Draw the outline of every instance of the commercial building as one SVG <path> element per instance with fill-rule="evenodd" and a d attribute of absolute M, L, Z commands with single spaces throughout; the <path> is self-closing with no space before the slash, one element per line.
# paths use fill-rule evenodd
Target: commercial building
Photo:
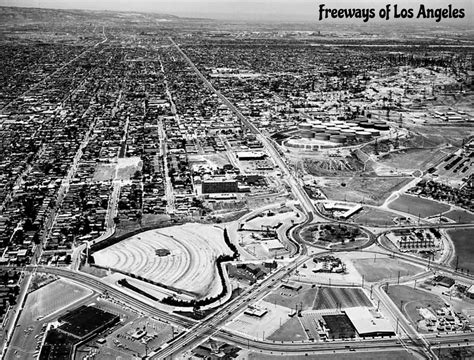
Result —
<path fill-rule="evenodd" d="M 235 180 L 222 180 L 218 181 L 214 180 L 204 181 L 202 183 L 202 194 L 225 193 L 234 193 L 239 192 L 238 182 Z"/>
<path fill-rule="evenodd" d="M 387 319 L 376 317 L 369 311 L 367 307 L 354 307 L 350 308 L 346 308 L 344 311 L 347 316 L 355 328 L 360 337 L 373 336 L 390 336 L 395 335 L 394 331 L 390 323 Z"/>

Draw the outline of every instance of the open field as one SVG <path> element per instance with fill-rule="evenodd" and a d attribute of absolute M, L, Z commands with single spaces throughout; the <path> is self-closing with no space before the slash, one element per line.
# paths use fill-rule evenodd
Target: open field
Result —
<path fill-rule="evenodd" d="M 458 261 L 458 267 L 462 269 L 467 269 L 471 272 L 474 272 L 474 249 L 473 244 L 474 238 L 472 229 L 458 229 L 447 231 L 454 244 L 456 255 L 459 256 Z M 452 265 L 454 265 L 455 261 L 454 259 Z"/>
<path fill-rule="evenodd" d="M 268 340 L 281 341 L 300 341 L 307 340 L 307 337 L 298 316 L 293 316 L 292 318 L 288 317 L 281 327 L 275 331 L 272 335 L 267 338 Z"/>
<path fill-rule="evenodd" d="M 142 277 L 177 288 L 197 293 L 202 296 L 214 295 L 220 292 L 221 286 L 215 265 L 215 259 L 222 254 L 233 254 L 224 242 L 222 229 L 213 226 L 193 223 L 148 231 L 138 234 L 97 252 L 94 255 L 95 263 L 99 265 L 129 272 Z M 166 256 L 159 256 L 154 252 L 159 249 L 165 249 L 171 252 Z"/>
<path fill-rule="evenodd" d="M 398 350 L 396 351 L 387 351 L 365 352 L 357 352 L 329 354 L 322 354 L 318 353 L 317 355 L 309 356 L 302 355 L 286 356 L 270 355 L 259 353 L 249 353 L 248 360 L 302 360 L 314 359 L 321 360 L 378 360 L 382 359 L 387 360 L 412 360 L 417 359 L 405 350 Z"/>
<path fill-rule="evenodd" d="M 388 287 L 388 295 L 398 308 L 402 308 L 402 312 L 407 316 L 410 321 L 415 324 L 424 318 L 418 312 L 418 308 L 430 308 L 435 311 L 443 307 L 445 302 L 435 294 L 403 285 L 394 285 Z M 403 300 L 403 306 L 401 305 Z"/>
<path fill-rule="evenodd" d="M 373 257 L 365 259 L 358 259 L 353 261 L 354 266 L 361 275 L 364 276 L 365 281 L 370 282 L 376 282 L 385 279 L 392 279 L 397 278 L 399 273 L 401 278 L 405 276 L 411 276 L 424 270 L 421 267 L 404 262 L 398 259 L 384 258 L 378 258 Z"/>
<path fill-rule="evenodd" d="M 288 289 L 280 287 L 275 290 L 267 296 L 265 297 L 265 301 L 290 308 L 291 309 L 295 309 L 296 304 L 300 308 L 302 304 L 303 310 L 312 308 L 314 300 L 318 291 L 317 287 L 312 287 L 305 285 L 298 291 Z"/>
<path fill-rule="evenodd" d="M 381 226 L 394 225 L 393 219 L 398 215 L 387 211 L 381 210 L 373 208 L 368 207 L 364 207 L 362 211 L 352 216 L 350 219 L 357 223 L 365 225 Z"/>
<path fill-rule="evenodd" d="M 464 126 L 454 127 L 456 126 L 439 126 L 432 125 L 428 126 L 420 126 L 416 127 L 416 131 L 424 135 L 424 137 L 431 141 L 439 143 L 448 143 L 458 147 L 462 146 L 462 141 L 466 136 L 466 127 Z M 468 131 L 472 131 L 471 127 Z"/>
<path fill-rule="evenodd" d="M 410 214 L 423 218 L 431 216 L 448 211 L 451 206 L 444 204 L 431 200 L 419 197 L 408 195 L 403 194 L 395 200 L 389 203 L 388 206 L 391 209 Z"/>
<path fill-rule="evenodd" d="M 446 154 L 443 150 L 435 149 L 407 149 L 395 153 L 391 153 L 377 161 L 385 166 L 389 166 L 395 169 L 414 170 L 420 169 L 421 170 L 425 170 L 440 161 Z"/>
<path fill-rule="evenodd" d="M 201 165 L 208 167 L 212 169 L 221 168 L 225 165 L 230 163 L 226 153 L 216 153 L 214 154 L 207 154 L 203 155 L 193 154 L 188 155 L 189 163 L 193 166 L 199 167 Z"/>
<path fill-rule="evenodd" d="M 130 178 L 134 175 L 136 171 L 141 170 L 141 169 L 143 165 L 141 160 L 140 157 L 130 157 L 128 158 L 120 158 L 118 159 L 117 168 L 117 179 L 124 180 L 130 180 Z"/>
<path fill-rule="evenodd" d="M 95 170 L 93 177 L 93 181 L 109 181 L 114 179 L 116 170 L 116 165 L 114 164 L 98 164 Z"/>
<path fill-rule="evenodd" d="M 392 178 L 388 177 L 384 178 L 372 177 L 355 177 L 349 178 L 325 179 L 321 181 L 322 184 L 321 189 L 328 198 L 328 199 L 332 200 L 367 203 L 373 205 L 381 205 L 388 196 L 390 196 L 392 192 L 399 189 L 413 179 L 411 177 L 405 178 Z"/>
<path fill-rule="evenodd" d="M 457 222 L 460 223 L 470 223 L 474 222 L 474 214 L 471 213 L 465 210 L 452 210 L 442 215 Z"/>
<path fill-rule="evenodd" d="M 464 359 L 473 359 L 474 357 L 474 347 L 472 346 L 461 346 L 463 347 L 454 348 L 450 348 L 436 349 L 435 352 L 439 357 L 441 359 L 451 360 Z"/>
<path fill-rule="evenodd" d="M 362 289 L 358 288 L 327 287 L 321 287 L 319 290 L 314 300 L 313 308 L 314 310 L 343 308 L 365 306 L 369 307 L 374 306 L 367 297 Z"/>

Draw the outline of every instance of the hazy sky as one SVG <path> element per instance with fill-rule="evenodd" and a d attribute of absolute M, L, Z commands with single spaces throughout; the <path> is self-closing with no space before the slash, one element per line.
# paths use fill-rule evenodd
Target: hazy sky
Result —
<path fill-rule="evenodd" d="M 374 8 L 378 9 L 388 4 L 399 4 L 399 7 L 408 7 L 418 9 L 420 3 L 432 8 L 445 7 L 450 4 L 457 8 L 465 8 L 467 18 L 473 19 L 473 0 L 355 0 L 228 0 L 213 0 L 209 1 L 203 0 L 0 0 L 0 5 L 9 6 L 20 6 L 54 8 L 63 8 L 106 10 L 149 11 L 171 14 L 181 16 L 244 20 L 306 20 L 310 21 L 317 20 L 317 9 L 320 4 L 324 4 L 329 8 L 355 7 L 362 8 Z"/>

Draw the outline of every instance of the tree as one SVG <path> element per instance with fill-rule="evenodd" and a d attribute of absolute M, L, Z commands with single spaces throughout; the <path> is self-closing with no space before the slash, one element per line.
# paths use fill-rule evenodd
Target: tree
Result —
<path fill-rule="evenodd" d="M 91 232 L 90 222 L 87 216 L 84 218 L 83 225 L 84 225 L 83 229 L 83 233 L 84 235 L 87 234 Z"/>
<path fill-rule="evenodd" d="M 40 239 L 39 232 L 35 232 L 35 234 L 33 236 L 33 243 L 37 245 L 39 245 L 41 241 Z"/>

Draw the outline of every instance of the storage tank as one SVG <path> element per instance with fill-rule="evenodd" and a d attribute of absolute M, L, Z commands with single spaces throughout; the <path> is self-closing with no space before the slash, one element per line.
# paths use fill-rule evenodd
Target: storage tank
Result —
<path fill-rule="evenodd" d="M 375 123 L 374 128 L 381 131 L 387 131 L 391 128 L 390 127 L 388 124 L 384 123 L 380 124 L 376 124 Z"/>
<path fill-rule="evenodd" d="M 345 143 L 346 139 L 346 137 L 342 135 L 331 135 L 329 140 L 335 143 L 341 144 Z"/>
<path fill-rule="evenodd" d="M 369 122 L 361 122 L 360 121 L 359 126 L 365 129 L 369 128 L 373 128 L 373 124 Z"/>
<path fill-rule="evenodd" d="M 356 132 L 356 130 L 352 129 L 348 128 L 350 129 L 341 129 L 341 134 L 345 135 L 348 134 L 355 134 Z"/>
<path fill-rule="evenodd" d="M 309 130 L 304 130 L 300 131 L 300 136 L 303 138 L 313 138 L 314 136 L 314 132 Z"/>
<path fill-rule="evenodd" d="M 327 133 L 329 134 L 333 134 L 335 135 L 340 134 L 341 131 L 342 130 L 336 127 L 328 127 L 326 130 Z"/>
<path fill-rule="evenodd" d="M 364 140 L 369 140 L 371 137 L 371 133 L 367 131 L 357 131 L 356 133 L 356 137 L 361 139 Z"/>
<path fill-rule="evenodd" d="M 326 126 L 324 125 L 313 125 L 312 130 L 315 132 L 319 133 L 321 132 L 325 132 Z"/>
<path fill-rule="evenodd" d="M 354 133 L 345 133 L 344 136 L 345 136 L 347 140 L 354 140 L 356 138 L 356 134 Z"/>
<path fill-rule="evenodd" d="M 366 131 L 370 132 L 372 136 L 380 136 L 380 131 L 375 129 L 367 129 Z"/>
<path fill-rule="evenodd" d="M 312 127 L 312 125 L 306 122 L 302 123 L 299 124 L 299 129 L 304 130 L 310 130 Z"/>
<path fill-rule="evenodd" d="M 329 140 L 329 135 L 325 133 L 319 133 L 315 134 L 314 138 L 317 140 L 325 141 Z"/>

